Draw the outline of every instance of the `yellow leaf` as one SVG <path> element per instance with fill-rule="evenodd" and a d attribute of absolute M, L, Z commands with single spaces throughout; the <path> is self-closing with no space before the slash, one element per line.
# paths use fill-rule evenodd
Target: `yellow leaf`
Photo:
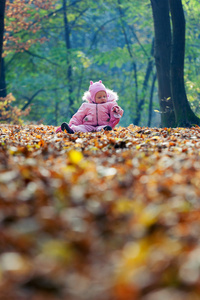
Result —
<path fill-rule="evenodd" d="M 144 209 L 142 213 L 138 216 L 138 220 L 139 224 L 141 224 L 147 227 L 151 226 L 153 224 L 157 221 L 159 213 L 160 213 L 160 211 L 157 207 L 151 208 L 153 207 L 146 207 L 148 208 Z"/>
<path fill-rule="evenodd" d="M 72 254 L 70 247 L 63 241 L 55 240 L 51 240 L 44 243 L 42 251 L 44 256 L 47 257 L 57 260 L 63 261 L 67 261 L 71 258 Z"/>
<path fill-rule="evenodd" d="M 70 152 L 69 150 L 68 156 L 69 154 L 69 159 L 70 163 L 75 164 L 79 164 L 80 162 L 83 158 L 83 156 L 81 152 L 75 150 L 71 150 Z"/>
<path fill-rule="evenodd" d="M 121 199 L 117 201 L 115 205 L 115 209 L 117 213 L 131 213 L 129 212 L 133 211 L 133 205 L 134 207 L 133 201 L 132 201 L 125 199 Z"/>

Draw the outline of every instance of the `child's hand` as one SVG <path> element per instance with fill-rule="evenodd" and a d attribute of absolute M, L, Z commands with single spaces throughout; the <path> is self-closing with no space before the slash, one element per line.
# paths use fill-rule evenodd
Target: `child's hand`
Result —
<path fill-rule="evenodd" d="M 118 106 L 114 106 L 113 108 L 112 106 L 112 112 L 114 112 L 114 117 L 117 118 L 121 118 L 122 113 L 122 109 Z"/>

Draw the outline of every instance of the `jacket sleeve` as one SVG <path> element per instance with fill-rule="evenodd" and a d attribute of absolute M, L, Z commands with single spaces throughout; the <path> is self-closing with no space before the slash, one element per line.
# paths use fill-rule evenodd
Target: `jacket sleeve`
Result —
<path fill-rule="evenodd" d="M 112 103 L 111 101 L 112 105 L 110 108 L 110 119 L 109 126 L 111 126 L 113 128 L 119 123 L 120 119 L 122 116 L 124 111 L 123 110 L 114 100 Z"/>
<path fill-rule="evenodd" d="M 74 125 L 79 125 L 83 124 L 83 120 L 86 115 L 86 112 L 87 110 L 85 106 L 85 103 L 83 103 L 76 113 L 73 115 L 69 123 L 69 126 Z"/>

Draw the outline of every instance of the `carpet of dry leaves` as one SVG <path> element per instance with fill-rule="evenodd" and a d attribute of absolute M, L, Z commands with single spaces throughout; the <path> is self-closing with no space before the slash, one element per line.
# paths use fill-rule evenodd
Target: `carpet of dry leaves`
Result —
<path fill-rule="evenodd" d="M 126 128 L 120 127 L 110 132 L 66 134 L 62 132 L 55 135 L 55 127 L 42 125 L 29 125 L 25 126 L 0 124 L 0 300 L 163 300 L 200 300 L 200 128 L 143 128 L 131 125 Z"/>

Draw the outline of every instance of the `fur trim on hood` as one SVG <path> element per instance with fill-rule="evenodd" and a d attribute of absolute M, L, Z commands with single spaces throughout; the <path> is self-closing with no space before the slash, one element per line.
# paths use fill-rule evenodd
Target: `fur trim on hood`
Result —
<path fill-rule="evenodd" d="M 116 101 L 118 100 L 118 96 L 117 93 L 109 89 L 106 89 L 106 92 L 108 96 L 108 98 L 107 102 Z M 88 91 L 86 91 L 83 96 L 82 99 L 82 100 L 90 103 L 94 103 L 91 98 L 90 92 Z"/>

